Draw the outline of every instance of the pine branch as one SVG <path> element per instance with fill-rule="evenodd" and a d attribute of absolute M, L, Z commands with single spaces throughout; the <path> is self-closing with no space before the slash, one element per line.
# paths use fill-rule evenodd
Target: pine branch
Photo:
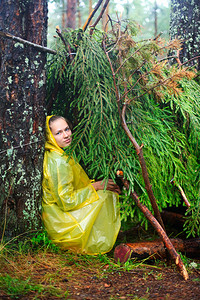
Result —
<path fill-rule="evenodd" d="M 155 197 L 152 190 L 152 186 L 151 186 L 147 169 L 142 150 L 142 147 L 140 147 L 132 135 L 130 131 L 127 126 L 125 119 L 125 114 L 127 105 L 125 104 L 124 104 L 121 112 L 120 105 L 120 96 L 118 90 L 118 88 L 116 82 L 116 76 L 113 68 L 112 63 L 108 54 L 106 51 L 105 38 L 103 44 L 104 50 L 109 62 L 112 72 L 113 79 L 114 83 L 117 102 L 118 107 L 118 111 L 120 116 L 122 126 L 126 134 L 133 145 L 135 149 L 138 156 L 142 171 L 143 178 L 145 183 L 145 188 L 146 190 L 152 205 L 153 210 L 157 219 L 164 229 L 164 225 L 157 205 Z M 124 79 L 124 84 L 125 94 L 128 94 L 127 89 L 126 82 Z M 119 48 L 119 52 L 120 54 L 120 50 Z"/>
<path fill-rule="evenodd" d="M 173 75 L 169 77 L 164 80 L 159 80 L 159 82 L 154 85 L 150 88 L 148 89 L 143 93 L 137 96 L 132 99 L 131 99 L 126 103 L 129 104 L 132 102 L 132 101 L 142 97 L 146 94 L 153 90 L 154 89 L 160 86 L 166 86 L 168 81 L 172 80 L 175 76 L 176 78 L 176 74 L 174 75 Z M 136 86 L 136 83 L 138 83 L 144 76 L 144 74 L 137 80 L 133 87 L 123 94 L 122 99 L 126 97 L 125 96 Z M 145 73 L 148 75 L 150 72 L 150 71 Z M 151 71 L 155 69 L 153 67 L 153 69 Z"/>
<path fill-rule="evenodd" d="M 140 48 L 139 48 L 132 54 L 122 62 L 121 63 L 117 70 L 116 70 L 115 74 L 117 74 L 119 71 L 129 59 L 139 52 L 144 46 L 143 44 Z M 147 61 L 146 59 L 144 63 L 148 62 Z"/>
<path fill-rule="evenodd" d="M 56 51 L 46 47 L 39 45 L 23 39 L 15 36 L 9 33 L 6 33 L 2 31 L 0 31 L 0 36 L 5 37 L 3 38 L 11 39 L 15 41 L 23 44 L 28 45 L 35 48 L 39 51 L 41 52 L 45 52 L 50 53 L 55 55 L 57 53 Z"/>

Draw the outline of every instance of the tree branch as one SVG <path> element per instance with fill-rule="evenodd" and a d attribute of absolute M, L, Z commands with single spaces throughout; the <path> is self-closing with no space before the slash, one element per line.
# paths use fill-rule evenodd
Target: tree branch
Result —
<path fill-rule="evenodd" d="M 164 225 L 157 205 L 155 197 L 152 190 L 152 186 L 151 186 L 146 165 L 143 154 L 142 147 L 140 147 L 132 135 L 127 125 L 125 120 L 126 104 L 123 105 L 122 111 L 121 112 L 120 103 L 120 97 L 116 81 L 116 76 L 109 56 L 106 50 L 105 38 L 104 37 L 103 43 L 103 47 L 108 60 L 111 68 L 114 84 L 117 101 L 119 115 L 121 120 L 122 126 L 126 134 L 130 140 L 134 147 L 138 156 L 145 184 L 145 188 L 152 205 L 153 210 L 157 219 L 164 229 Z M 125 92 L 125 94 L 127 94 L 126 89 L 127 91 L 127 86 L 124 86 Z"/>
<path fill-rule="evenodd" d="M 98 0 L 98 1 L 95 7 L 91 13 L 90 14 L 88 18 L 83 26 L 83 31 L 86 31 L 87 28 L 90 23 L 91 20 L 100 6 L 103 0 Z"/>
<path fill-rule="evenodd" d="M 2 31 L 0 31 L 0 36 L 1 36 L 5 38 L 11 39 L 15 41 L 23 44 L 28 45 L 37 49 L 38 51 L 43 52 L 47 52 L 55 55 L 57 53 L 56 51 L 46 47 L 39 45 L 23 39 L 15 36 L 9 33 L 6 33 Z"/>
<path fill-rule="evenodd" d="M 104 12 L 105 12 L 106 8 L 107 7 L 110 0 L 106 0 L 100 13 L 98 17 L 94 23 L 94 24 L 91 25 L 90 28 L 91 26 L 90 34 L 92 34 L 96 26 L 102 17 Z"/>
<path fill-rule="evenodd" d="M 176 251 L 172 243 L 168 237 L 166 233 L 163 229 L 159 223 L 148 209 L 146 206 L 141 203 L 137 194 L 135 193 L 137 192 L 131 192 L 130 194 L 131 196 L 134 200 L 139 209 L 142 211 L 145 216 L 149 221 L 155 229 L 161 238 L 165 245 L 168 251 L 175 263 L 183 277 L 186 281 L 189 277 L 187 271 L 180 257 Z M 126 179 L 122 179 L 123 182 L 126 189 L 129 189 L 129 183 Z"/>
<path fill-rule="evenodd" d="M 76 54 L 77 53 L 72 53 L 71 50 L 70 46 L 68 45 L 70 44 L 66 44 L 66 42 L 63 36 L 59 27 L 60 26 L 56 26 L 56 32 L 61 39 L 61 40 L 63 43 L 66 49 L 68 49 L 69 54 L 71 62 L 73 59 L 73 58 L 72 54 Z M 63 69 L 65 67 L 64 65 Z"/>
<path fill-rule="evenodd" d="M 143 178 L 145 183 L 145 188 L 147 192 L 149 198 L 152 205 L 153 210 L 155 214 L 155 216 L 158 221 L 163 228 L 164 229 L 165 229 L 157 204 L 156 199 L 153 192 L 152 187 L 152 186 L 150 183 L 149 177 L 147 169 L 145 160 L 143 155 L 142 146 L 139 146 L 138 144 L 132 135 L 126 123 L 125 116 L 126 109 L 127 105 L 125 104 L 123 107 L 121 116 L 122 126 L 128 137 L 135 148 L 137 154 L 139 159 L 140 164 L 142 171 Z"/>

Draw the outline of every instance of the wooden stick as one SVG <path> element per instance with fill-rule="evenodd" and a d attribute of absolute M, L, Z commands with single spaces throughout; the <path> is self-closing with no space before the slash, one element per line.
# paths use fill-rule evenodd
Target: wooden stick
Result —
<path fill-rule="evenodd" d="M 91 20 L 96 12 L 100 6 L 103 0 L 98 0 L 98 1 L 95 7 L 91 13 L 90 14 L 88 18 L 83 26 L 83 31 L 86 31 L 87 28 L 90 23 Z"/>
<path fill-rule="evenodd" d="M 57 53 L 56 51 L 46 47 L 39 45 L 23 39 L 15 36 L 9 33 L 6 33 L 2 31 L 0 31 L 0 36 L 1 36 L 5 38 L 11 39 L 17 42 L 27 45 L 31 46 L 37 49 L 38 51 L 43 52 L 47 52 L 55 55 Z"/>
<path fill-rule="evenodd" d="M 143 155 L 142 146 L 139 146 L 138 144 L 132 135 L 126 123 L 125 118 L 126 104 L 123 106 L 121 118 L 122 122 L 122 126 L 128 137 L 135 148 L 136 152 L 138 156 L 142 171 L 143 178 L 145 183 L 145 188 L 147 192 L 149 198 L 152 205 L 153 210 L 156 218 L 163 228 L 165 231 L 165 229 L 156 200 L 152 189 L 152 185 L 150 183 L 149 177 L 147 169 L 145 160 Z"/>
<path fill-rule="evenodd" d="M 107 7 L 110 0 L 106 0 L 100 13 L 98 17 L 94 23 L 89 27 L 91 27 L 90 34 L 94 33 L 93 32 L 93 31 L 98 23 L 102 17 L 105 10 L 106 10 L 106 6 Z"/>
<path fill-rule="evenodd" d="M 174 261 L 183 277 L 186 281 L 189 277 L 187 271 L 180 257 L 176 251 L 172 243 L 168 237 L 166 233 L 160 224 L 152 214 L 146 206 L 141 203 L 137 194 L 135 193 L 137 192 L 131 192 L 130 194 L 131 196 L 134 200 L 139 209 L 142 211 L 145 216 L 149 221 L 155 229 L 164 243 L 170 255 Z M 126 179 L 122 179 L 123 183 L 127 190 L 129 190 L 129 183 Z"/>
<path fill-rule="evenodd" d="M 191 205 L 188 200 L 185 194 L 183 189 L 182 188 L 178 183 L 177 185 L 176 185 L 179 190 L 184 202 L 185 202 L 186 206 L 189 208 Z"/>
<path fill-rule="evenodd" d="M 184 191 L 180 185 L 175 182 L 174 178 L 172 178 L 170 182 L 179 189 L 181 195 L 183 199 L 183 200 L 188 208 L 191 206 L 191 205 L 188 200 L 184 192 Z"/>

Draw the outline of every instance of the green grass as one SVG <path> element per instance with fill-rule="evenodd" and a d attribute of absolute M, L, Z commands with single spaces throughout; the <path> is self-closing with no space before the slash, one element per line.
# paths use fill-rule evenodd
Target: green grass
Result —
<path fill-rule="evenodd" d="M 16 298 L 14 299 L 20 298 L 23 294 L 23 296 L 29 294 L 31 293 L 29 292 L 34 292 L 37 296 L 44 295 L 48 295 L 55 296 L 59 298 L 67 297 L 68 296 L 68 292 L 63 293 L 63 291 L 58 288 L 56 288 L 53 286 L 44 286 L 41 284 L 35 284 L 31 283 L 31 278 L 24 280 L 17 278 L 12 277 L 9 275 L 4 276 L 0 275 L 0 286 L 1 290 L 5 291 L 7 295 L 11 296 L 11 298 Z"/>
<path fill-rule="evenodd" d="M 95 286 L 95 279 L 97 288 L 99 283 L 113 275 L 115 279 L 116 273 L 119 278 L 127 272 L 134 278 L 134 274 L 141 273 L 141 280 L 148 282 L 149 278 L 153 276 L 154 280 L 160 282 L 164 279 L 162 270 L 167 268 L 165 260 L 154 260 L 154 264 L 149 264 L 148 259 L 138 260 L 133 258 L 122 264 L 114 262 L 113 251 L 106 254 L 100 254 L 96 256 L 84 255 L 72 253 L 68 251 L 61 250 L 50 241 L 45 231 L 38 231 L 33 233 L 18 237 L 12 240 L 0 243 L 0 262 L 1 266 L 0 275 L 0 295 L 5 295 L 15 299 L 21 298 L 26 299 L 46 299 L 50 298 L 57 299 L 71 299 L 70 294 L 74 292 L 70 288 L 70 282 L 74 284 L 78 291 L 86 285 L 90 285 L 90 278 L 95 278 L 93 283 Z M 181 254 L 180 255 L 189 273 L 200 270 L 200 265 L 199 261 L 194 261 Z M 141 299 L 134 294 L 132 299 L 138 300 L 147 299 L 149 294 L 149 288 L 148 288 Z M 114 296 L 109 300 L 119 299 Z M 193 279 L 194 282 L 200 279 Z"/>

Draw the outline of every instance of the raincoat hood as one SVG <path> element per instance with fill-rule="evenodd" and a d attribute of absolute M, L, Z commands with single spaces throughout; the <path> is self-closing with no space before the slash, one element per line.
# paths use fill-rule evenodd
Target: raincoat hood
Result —
<path fill-rule="evenodd" d="M 63 154 L 64 150 L 58 146 L 58 145 L 50 129 L 49 125 L 49 121 L 50 119 L 53 115 L 49 116 L 47 116 L 46 119 L 46 135 L 45 150 L 50 151 L 54 151 L 58 153 Z"/>

